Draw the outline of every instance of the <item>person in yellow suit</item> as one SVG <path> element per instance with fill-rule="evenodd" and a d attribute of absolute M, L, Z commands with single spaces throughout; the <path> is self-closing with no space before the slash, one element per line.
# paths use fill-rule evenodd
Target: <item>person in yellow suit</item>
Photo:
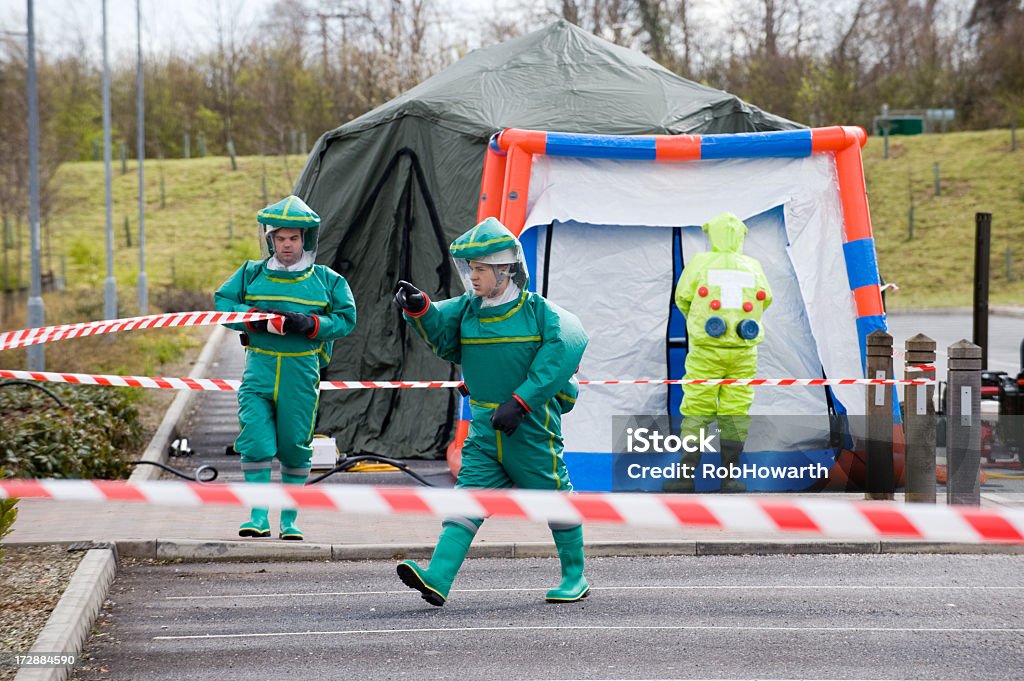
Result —
<path fill-rule="evenodd" d="M 356 322 L 356 306 L 347 280 L 326 266 L 315 264 L 320 217 L 298 197 L 293 195 L 258 212 L 257 218 L 268 257 L 243 264 L 215 293 L 215 308 L 220 311 L 267 311 L 279 315 L 273 319 L 226 326 L 245 332 L 246 360 L 242 383 L 238 393 L 240 432 L 233 448 L 240 454 L 245 481 L 253 483 L 270 483 L 273 458 L 280 460 L 282 483 L 304 485 L 309 475 L 312 454 L 311 443 L 319 397 L 320 370 L 329 363 L 334 341 L 352 332 Z M 267 508 L 256 507 L 238 531 L 241 537 L 269 537 L 271 533 Z M 296 524 L 297 509 L 282 509 L 280 529 L 281 539 L 302 540 L 303 534 Z"/>
<path fill-rule="evenodd" d="M 462 454 L 462 464 L 456 487 L 473 489 L 518 488 L 570 492 L 572 488 L 562 455 L 561 419 L 574 406 L 579 386 L 574 377 L 589 339 L 576 316 L 527 289 L 528 273 L 519 240 L 497 220 L 490 217 L 454 241 L 449 249 L 466 288 L 464 295 L 435 303 L 411 283 L 399 281 L 394 299 L 406 319 L 440 358 L 461 364 L 473 416 Z M 442 532 L 427 568 L 408 560 L 396 566 L 400 579 L 432 605 L 442 606 L 483 518 L 451 517 L 442 522 Z M 577 523 L 550 523 L 561 565 L 562 583 L 546 593 L 547 602 L 573 602 L 585 597 L 590 589 L 584 574 L 583 527 Z"/>
<path fill-rule="evenodd" d="M 685 378 L 718 379 L 722 378 L 751 379 L 756 377 L 758 352 L 756 347 L 765 339 L 761 316 L 772 302 L 772 292 L 759 261 L 742 253 L 747 227 L 737 216 L 725 212 L 702 226 L 710 241 L 711 251 L 699 253 L 686 263 L 675 291 L 675 303 L 686 319 L 689 348 L 685 364 Z M 681 437 L 694 436 L 690 441 L 700 441 L 700 432 L 717 419 L 720 435 L 720 448 L 723 466 L 738 465 L 749 428 L 749 411 L 754 395 L 753 386 L 686 385 L 680 410 L 683 415 Z M 670 492 L 693 492 L 694 478 L 668 480 L 663 489 Z M 722 492 L 740 492 L 746 489 L 741 481 L 728 477 L 721 482 Z M 682 463 L 695 467 L 699 461 L 699 452 L 683 455 Z"/>

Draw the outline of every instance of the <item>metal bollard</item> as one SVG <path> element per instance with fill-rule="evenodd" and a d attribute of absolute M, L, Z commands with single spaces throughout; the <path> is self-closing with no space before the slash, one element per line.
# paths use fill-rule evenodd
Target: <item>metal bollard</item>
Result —
<path fill-rule="evenodd" d="M 980 470 L 981 426 L 980 412 L 982 353 L 981 347 L 962 339 L 948 348 L 948 382 L 946 396 L 946 454 L 948 477 L 946 495 L 947 503 L 954 504 L 980 506 L 979 474 Z"/>
<path fill-rule="evenodd" d="M 989 328 L 990 253 L 991 249 L 992 214 L 978 212 L 976 216 L 976 228 L 974 270 L 973 327 L 973 340 L 981 349 L 982 370 L 987 368 Z"/>
<path fill-rule="evenodd" d="M 905 410 L 904 415 L 906 463 L 906 502 L 935 504 L 936 500 L 936 429 L 935 410 L 933 401 L 935 388 L 934 384 L 917 386 L 905 385 Z M 935 379 L 936 342 L 923 334 L 919 334 L 905 341 L 906 362 L 904 378 L 910 380 Z M 934 367 L 930 370 L 916 369 L 914 365 L 925 365 Z"/>
<path fill-rule="evenodd" d="M 867 451 L 865 500 L 894 500 L 895 484 L 892 444 L 893 426 L 893 406 L 892 401 L 893 387 L 889 385 L 872 385 L 867 391 Z M 887 378 L 892 376 L 892 336 L 884 331 L 873 331 L 866 339 L 867 378 Z"/>

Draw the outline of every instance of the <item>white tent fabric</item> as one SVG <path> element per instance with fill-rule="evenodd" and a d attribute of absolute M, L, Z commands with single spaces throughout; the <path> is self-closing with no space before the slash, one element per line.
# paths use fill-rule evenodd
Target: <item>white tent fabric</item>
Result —
<path fill-rule="evenodd" d="M 665 345 L 672 272 L 671 230 L 632 226 L 598 226 L 571 223 L 556 225 L 553 232 L 547 297 L 577 314 L 591 339 L 577 377 L 581 380 L 620 378 L 667 378 Z M 663 386 L 633 386 L 581 386 L 580 399 L 570 417 L 563 420 L 563 435 L 567 451 L 586 452 L 613 452 L 613 416 L 658 415 L 667 413 L 667 388 Z M 541 263 L 536 269 L 545 271 Z"/>
<path fill-rule="evenodd" d="M 579 379 L 666 378 L 666 328 L 674 284 L 670 227 L 682 227 L 683 263 L 710 246 L 698 225 L 723 212 L 734 212 L 751 227 L 743 250 L 761 261 L 776 298 L 764 317 L 767 335 L 759 354 L 759 378 L 815 378 L 824 373 L 835 378 L 862 376 L 855 306 L 849 289 L 842 247 L 842 220 L 833 157 L 817 155 L 798 159 L 761 159 L 665 163 L 534 156 L 525 230 L 554 223 L 547 296 L 578 315 L 592 338 L 579 373 Z M 757 419 L 748 440 L 747 451 L 789 451 L 825 447 L 820 434 L 829 432 L 823 388 L 757 388 L 751 414 L 806 417 L 806 428 L 795 428 L 793 419 Z M 583 387 L 576 411 L 562 424 L 567 452 L 612 452 L 612 416 L 665 414 L 667 402 L 665 386 Z M 864 413 L 864 394 L 862 386 L 836 387 L 835 394 L 852 416 Z M 538 273 L 544 272 L 542 233 L 538 239 Z"/>

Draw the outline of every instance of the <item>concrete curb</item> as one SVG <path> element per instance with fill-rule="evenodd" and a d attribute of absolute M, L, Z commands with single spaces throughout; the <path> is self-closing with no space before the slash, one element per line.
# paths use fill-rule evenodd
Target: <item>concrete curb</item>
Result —
<path fill-rule="evenodd" d="M 106 548 L 96 548 L 87 552 L 72 577 L 68 586 L 32 647 L 29 653 L 51 653 L 81 656 L 82 650 L 94 622 L 109 591 L 117 570 L 117 561 L 113 550 Z M 15 677 L 15 681 L 65 681 L 72 671 L 71 667 L 22 668 Z"/>
<path fill-rule="evenodd" d="M 158 560 L 213 561 L 287 560 L 291 561 L 310 560 L 330 560 L 332 556 L 331 545 L 302 542 L 226 541 L 180 540 L 156 540 L 154 557 Z"/>
<path fill-rule="evenodd" d="M 941 316 L 953 314 L 973 314 L 973 307 L 939 307 L 937 308 L 913 308 L 886 310 L 886 316 L 930 315 Z M 1016 318 L 1024 318 L 1024 307 L 1008 305 L 989 305 L 989 316 L 996 316 Z"/>
<path fill-rule="evenodd" d="M 899 541 L 833 541 L 799 540 L 779 541 L 754 539 L 750 540 L 731 540 L 603 541 L 586 543 L 586 552 L 589 557 L 765 555 L 800 554 L 977 554 L 1024 555 L 1024 544 L 982 544 Z M 117 542 L 118 554 L 125 557 L 189 562 L 200 561 L 402 560 L 430 558 L 434 544 L 354 544 L 338 545 L 272 541 L 157 540 Z M 536 558 L 557 556 L 553 544 L 546 542 L 480 542 L 471 548 L 469 558 Z"/>
<path fill-rule="evenodd" d="M 183 390 L 176 396 L 143 454 L 142 461 L 166 464 L 168 459 L 168 449 L 171 442 L 191 407 L 197 391 Z M 218 324 L 207 340 L 189 376 L 191 378 L 201 378 L 205 377 L 209 367 L 215 357 L 228 329 Z M 156 466 L 142 465 L 135 467 L 129 478 L 129 482 L 140 482 L 158 479 L 163 472 Z"/>

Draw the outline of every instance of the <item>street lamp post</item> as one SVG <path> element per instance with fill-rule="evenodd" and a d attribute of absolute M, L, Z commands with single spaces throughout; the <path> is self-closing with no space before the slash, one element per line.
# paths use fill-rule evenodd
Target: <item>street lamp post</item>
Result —
<path fill-rule="evenodd" d="M 117 319 L 117 299 L 116 284 L 113 273 L 113 247 L 112 202 L 111 149 L 110 92 L 110 83 L 107 40 L 107 0 L 102 0 L 102 47 L 103 73 L 102 77 L 103 137 L 105 176 L 106 230 L 106 249 L 107 273 L 104 289 L 104 315 L 106 319 Z"/>
<path fill-rule="evenodd" d="M 27 77 L 28 119 L 29 199 L 29 212 L 31 251 L 31 272 L 30 293 L 27 305 L 27 321 L 30 328 L 42 327 L 44 323 L 44 305 L 41 293 L 40 232 L 38 149 L 38 111 L 35 55 L 34 12 L 33 0 L 27 0 Z M 43 345 L 29 346 L 27 351 L 28 369 L 32 371 L 43 371 L 45 363 Z"/>
<path fill-rule="evenodd" d="M 137 121 L 138 197 L 139 251 L 138 300 L 139 315 L 148 315 L 148 285 L 145 267 L 144 189 L 144 168 L 145 146 L 144 119 L 144 82 L 141 40 L 141 0 L 136 0 L 137 18 Z"/>

